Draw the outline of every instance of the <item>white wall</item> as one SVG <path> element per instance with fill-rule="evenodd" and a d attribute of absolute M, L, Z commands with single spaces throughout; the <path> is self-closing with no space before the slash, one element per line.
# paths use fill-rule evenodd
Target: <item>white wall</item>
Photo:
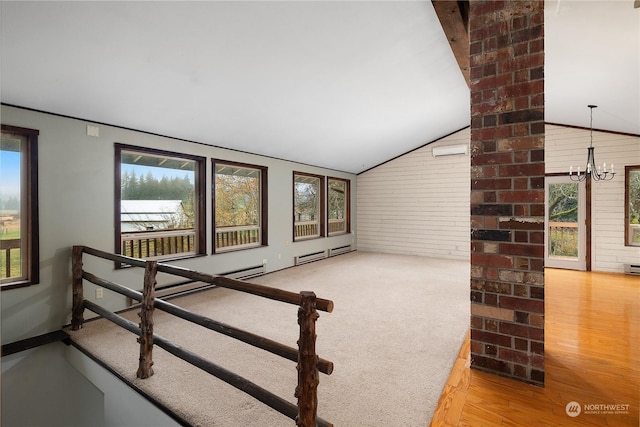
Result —
<path fill-rule="evenodd" d="M 3 427 L 46 426 L 55 427 L 86 426 L 105 427 L 104 419 L 105 411 L 103 392 L 93 385 L 66 362 L 65 357 L 67 346 L 59 342 L 2 357 L 2 398 L 1 423 Z"/>
<path fill-rule="evenodd" d="M 467 259 L 469 255 L 469 202 L 470 184 L 468 156 L 457 156 L 433 158 L 431 154 L 432 147 L 448 145 L 469 144 L 469 129 L 465 129 L 443 139 L 402 156 L 358 176 L 357 200 L 358 204 L 358 249 L 430 256 L 457 259 Z M 603 132 L 593 132 L 596 161 L 615 165 L 618 174 L 613 181 L 592 184 L 592 270 L 597 271 L 624 272 L 624 263 L 637 263 L 640 258 L 640 247 L 624 247 L 624 165 L 640 165 L 640 137 Z M 545 143 L 546 173 L 568 173 L 570 165 L 584 167 L 589 143 L 589 130 L 547 125 Z"/>
<path fill-rule="evenodd" d="M 358 176 L 357 185 L 357 222 L 358 250 L 364 250 L 469 260 L 470 230 L 470 161 L 468 149 L 466 155 L 457 155 L 433 158 L 432 153 L 433 147 L 465 145 L 469 146 L 470 134 L 468 128 L 383 164 Z"/>
<path fill-rule="evenodd" d="M 134 426 L 162 427 L 178 426 L 178 423 L 108 371 L 74 347 L 55 342 L 44 346 L 13 354 L 2 358 L 2 426 L 7 427 L 44 426 L 77 427 L 111 427 Z"/>
<path fill-rule="evenodd" d="M 64 355 L 68 364 L 72 368 L 94 387 L 103 394 L 102 405 L 104 413 L 101 424 L 77 424 L 81 426 L 89 426 L 104 425 L 104 427 L 121 427 L 125 426 L 148 427 L 176 427 L 180 425 L 172 418 L 136 391 L 120 380 L 110 372 L 73 346 L 67 346 Z M 82 393 L 83 389 L 73 389 L 77 393 Z"/>
<path fill-rule="evenodd" d="M 617 174 L 612 181 L 592 183 L 592 270 L 598 271 L 624 272 L 624 263 L 637 263 L 640 258 L 640 248 L 624 246 L 625 182 L 624 165 L 640 165 L 640 137 L 593 131 L 593 145 L 595 149 L 595 159 L 597 163 L 614 164 Z M 579 165 L 584 171 L 590 138 L 589 130 L 546 125 L 545 152 L 546 173 L 568 173 L 570 164 L 574 166 L 574 171 Z"/>
<path fill-rule="evenodd" d="M 292 176 L 293 170 L 351 180 L 352 229 L 356 228 L 355 175 L 189 142 L 98 124 L 100 137 L 87 137 L 87 122 L 2 105 L 0 112 L 2 124 L 40 130 L 38 146 L 39 158 L 40 285 L 8 290 L 0 292 L 3 344 L 57 330 L 70 321 L 70 264 L 71 246 L 81 244 L 112 252 L 114 247 L 114 142 L 193 154 L 207 157 L 207 170 L 211 172 L 211 158 L 268 166 L 268 218 L 269 222 L 268 237 L 269 246 L 179 261 L 174 264 L 213 274 L 223 273 L 261 264 L 267 259 L 267 272 L 293 266 L 295 256 L 354 243 L 355 237 L 351 234 L 292 243 Z M 140 269 L 129 269 L 114 271 L 112 262 L 96 261 L 85 255 L 86 270 L 106 278 L 141 290 L 142 284 Z M 105 291 L 105 298 L 99 303 L 110 308 L 120 308 L 125 298 L 110 297 L 110 292 Z M 207 224 L 207 248 L 211 254 L 211 220 Z M 86 285 L 85 297 L 91 299 L 94 294 L 90 285 Z M 180 281 L 159 275 L 159 283 Z M 211 219 L 211 199 L 207 197 L 207 218 Z M 208 181 L 206 194 L 211 194 L 211 182 Z M 202 143 L 216 143 L 215 137 Z"/>

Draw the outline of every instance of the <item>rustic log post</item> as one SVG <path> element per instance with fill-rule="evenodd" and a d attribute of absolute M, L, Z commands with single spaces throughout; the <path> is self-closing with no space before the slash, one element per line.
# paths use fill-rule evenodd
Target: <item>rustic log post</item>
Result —
<path fill-rule="evenodd" d="M 84 308 L 83 285 L 83 263 L 82 259 L 83 253 L 83 246 L 73 246 L 72 251 L 72 315 L 71 324 L 72 330 L 82 329 L 84 320 L 83 318 Z"/>
<path fill-rule="evenodd" d="M 141 335 L 138 339 L 140 346 L 140 351 L 139 366 L 137 372 L 137 377 L 143 379 L 150 377 L 154 373 L 152 368 L 153 362 L 152 358 L 153 342 L 153 319 L 157 265 L 157 261 L 146 261 L 145 268 L 143 290 L 140 313 L 138 314 L 141 319 L 140 325 Z"/>
<path fill-rule="evenodd" d="M 316 427 L 317 408 L 318 404 L 317 397 L 317 387 L 319 383 L 318 358 L 315 348 L 316 336 L 315 324 L 318 316 L 315 305 L 316 297 L 315 293 L 308 291 L 300 292 L 301 298 L 300 306 L 298 312 L 298 323 L 300 326 L 300 336 L 298 342 L 299 351 L 297 368 L 298 372 L 298 384 L 295 391 L 295 395 L 298 399 L 298 415 L 296 419 L 296 425 L 302 427 Z"/>

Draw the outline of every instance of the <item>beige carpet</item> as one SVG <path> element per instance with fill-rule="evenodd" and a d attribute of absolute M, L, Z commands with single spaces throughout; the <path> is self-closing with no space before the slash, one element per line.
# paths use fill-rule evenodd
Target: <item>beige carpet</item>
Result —
<path fill-rule="evenodd" d="M 375 426 L 428 426 L 449 373 L 468 329 L 469 317 L 469 262 L 363 252 L 355 252 L 254 278 L 253 282 L 295 291 L 312 290 L 320 297 L 334 300 L 334 313 L 321 312 L 317 325 L 317 351 L 320 356 L 334 362 L 334 373 L 329 376 L 320 374 L 318 415 L 337 426 L 352 427 Z M 139 349 L 134 335 L 104 320 L 87 322 L 84 329 L 71 333 L 72 339 L 95 354 L 123 375 L 194 425 L 207 426 L 247 427 L 294 426 L 293 421 L 219 380 L 201 375 L 202 371 L 170 355 L 158 347 L 154 349 L 154 376 L 146 380 L 135 379 Z M 297 377 L 295 363 L 156 311 L 155 332 L 295 403 L 294 393 Z M 253 332 L 295 347 L 298 336 L 297 307 L 223 289 L 216 289 L 170 300 L 175 304 L 248 331 Z M 136 312 L 125 316 L 138 324 Z"/>

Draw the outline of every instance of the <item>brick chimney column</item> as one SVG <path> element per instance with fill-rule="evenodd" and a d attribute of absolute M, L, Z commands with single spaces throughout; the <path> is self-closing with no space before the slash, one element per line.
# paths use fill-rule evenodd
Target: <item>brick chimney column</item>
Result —
<path fill-rule="evenodd" d="M 544 385 L 544 172 L 544 1 L 482 1 L 472 0 L 470 4 L 471 178 L 471 367 L 539 385 Z"/>

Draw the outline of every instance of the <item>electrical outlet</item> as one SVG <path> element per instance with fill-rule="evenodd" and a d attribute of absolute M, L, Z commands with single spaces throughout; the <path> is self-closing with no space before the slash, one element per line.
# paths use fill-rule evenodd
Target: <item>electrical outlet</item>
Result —
<path fill-rule="evenodd" d="M 267 259 L 263 259 L 262 261 L 263 265 L 266 265 L 267 263 Z"/>
<path fill-rule="evenodd" d="M 96 299 L 102 299 L 103 297 L 103 288 L 97 288 L 96 291 Z"/>

